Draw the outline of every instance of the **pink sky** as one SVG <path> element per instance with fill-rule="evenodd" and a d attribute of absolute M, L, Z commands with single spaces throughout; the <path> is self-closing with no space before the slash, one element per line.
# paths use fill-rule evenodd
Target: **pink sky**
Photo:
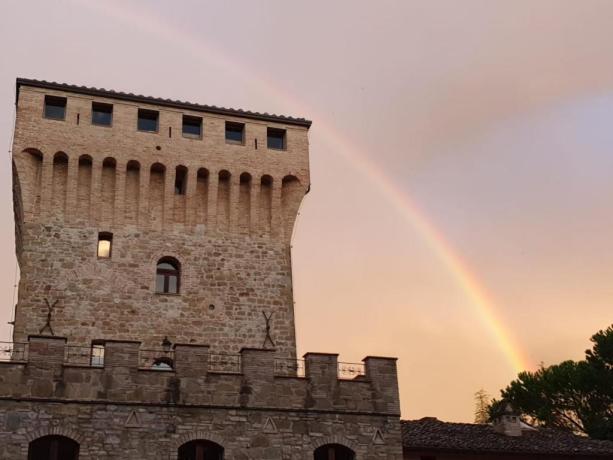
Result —
<path fill-rule="evenodd" d="M 613 205 L 613 28 L 613 3 L 606 1 L 521 0 L 288 2 L 284 1 L 72 1 L 42 2 L 7 0 L 0 4 L 2 63 L 0 67 L 0 139 L 9 151 L 13 120 L 15 76 L 38 78 L 211 104 L 312 118 L 311 134 L 312 191 L 304 201 L 293 241 L 297 329 L 300 351 L 340 352 L 342 361 L 358 361 L 367 355 L 399 356 L 403 418 L 434 416 L 447 420 L 472 421 L 474 392 L 482 388 L 494 394 L 514 377 L 516 371 L 501 341 L 501 330 L 530 365 L 581 357 L 591 334 L 613 322 Z M 9 339 L 13 301 L 14 253 L 9 155 L 0 165 L 0 226 L 2 267 L 0 281 L 0 338 Z M 490 298 L 487 308 L 501 327 L 496 331 L 421 226 L 419 218 L 428 221 Z M 405 207 L 409 201 L 420 211 L 417 220 Z"/>

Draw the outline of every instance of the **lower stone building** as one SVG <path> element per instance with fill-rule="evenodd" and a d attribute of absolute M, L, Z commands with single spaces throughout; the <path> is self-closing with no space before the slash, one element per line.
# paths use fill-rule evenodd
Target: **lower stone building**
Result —
<path fill-rule="evenodd" d="M 13 360 L 0 363 L 0 419 L 4 425 L 0 433 L 0 459 L 51 459 L 55 460 L 92 459 L 284 459 L 307 460 L 400 459 L 402 455 L 400 437 L 399 405 L 395 359 L 366 357 L 362 366 L 339 364 L 335 354 L 306 354 L 304 360 L 275 359 L 275 351 L 268 349 L 244 349 L 237 355 L 210 354 L 207 346 L 177 344 L 165 351 L 147 354 L 137 342 L 105 342 L 104 353 L 92 357 L 91 350 L 68 346 L 62 337 L 32 336 L 27 344 L 12 351 Z"/>

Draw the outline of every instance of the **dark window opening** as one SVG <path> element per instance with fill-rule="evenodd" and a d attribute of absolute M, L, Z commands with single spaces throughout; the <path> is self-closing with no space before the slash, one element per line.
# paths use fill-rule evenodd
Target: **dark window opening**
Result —
<path fill-rule="evenodd" d="M 51 96 L 45 96 L 44 105 L 44 114 L 45 118 L 64 120 L 65 116 L 67 102 L 67 98 L 63 97 Z"/>
<path fill-rule="evenodd" d="M 100 232 L 98 235 L 98 241 L 97 254 L 98 258 L 110 258 L 112 254 L 112 246 L 113 234 L 109 232 Z"/>
<path fill-rule="evenodd" d="M 150 110 L 142 109 L 138 109 L 138 122 L 137 126 L 139 131 L 154 132 L 158 132 L 158 126 L 159 112 Z"/>
<path fill-rule="evenodd" d="M 230 143 L 234 143 L 243 144 L 244 142 L 244 130 L 245 126 L 243 123 L 239 123 L 226 121 L 225 126 L 225 137 L 226 141 Z"/>
<path fill-rule="evenodd" d="M 282 129 L 272 128 L 267 128 L 267 146 L 269 149 L 286 150 L 286 130 Z"/>
<path fill-rule="evenodd" d="M 92 124 L 107 126 L 112 125 L 113 106 L 112 104 L 108 104 L 102 103 L 92 102 Z"/>
<path fill-rule="evenodd" d="M 75 441 L 67 437 L 55 435 L 51 435 L 38 438 L 30 442 L 28 450 L 28 460 L 78 460 L 79 454 L 79 444 Z"/>
<path fill-rule="evenodd" d="M 202 135 L 202 118 L 200 117 L 191 116 L 183 115 L 182 132 L 184 136 L 189 137 L 195 137 L 200 138 Z"/>
<path fill-rule="evenodd" d="M 179 292 L 180 284 L 180 267 L 179 263 L 175 258 L 165 257 L 158 261 L 156 272 L 156 293 L 172 294 L 176 294 Z"/>
<path fill-rule="evenodd" d="M 105 347 L 104 343 L 99 343 L 93 342 L 91 347 L 90 364 L 93 367 L 104 367 L 104 359 Z"/>
<path fill-rule="evenodd" d="M 224 456 L 224 451 L 223 447 L 213 442 L 205 440 L 194 440 L 181 445 L 178 451 L 178 460 L 223 460 Z"/>
<path fill-rule="evenodd" d="M 175 176 L 175 194 L 180 195 L 185 195 L 186 191 L 187 183 L 187 169 L 183 166 L 177 166 Z"/>
<path fill-rule="evenodd" d="M 314 453 L 314 460 L 355 460 L 355 453 L 350 449 L 344 446 L 337 444 L 327 444 L 316 449 Z"/>

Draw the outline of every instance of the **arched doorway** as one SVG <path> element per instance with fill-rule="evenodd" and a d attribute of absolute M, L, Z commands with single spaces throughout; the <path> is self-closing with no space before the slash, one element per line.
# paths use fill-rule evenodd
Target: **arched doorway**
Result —
<path fill-rule="evenodd" d="M 38 438 L 30 442 L 28 452 L 28 460 L 78 460 L 79 456 L 79 444 L 75 441 L 67 437 L 56 435 L 51 435 Z"/>
<path fill-rule="evenodd" d="M 211 441 L 203 440 L 194 440 L 181 445 L 178 452 L 178 460 L 223 460 L 224 455 L 224 451 L 223 447 Z"/>
<path fill-rule="evenodd" d="M 355 453 L 349 448 L 339 444 L 326 444 L 316 449 L 314 453 L 314 460 L 355 460 Z"/>

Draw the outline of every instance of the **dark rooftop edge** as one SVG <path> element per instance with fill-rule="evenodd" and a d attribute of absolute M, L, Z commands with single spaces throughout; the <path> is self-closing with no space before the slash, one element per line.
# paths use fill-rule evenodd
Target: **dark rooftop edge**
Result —
<path fill-rule="evenodd" d="M 418 420 L 401 420 L 401 429 L 403 449 L 407 451 L 424 451 L 470 454 L 510 454 L 555 455 L 580 456 L 592 458 L 613 458 L 613 441 L 591 439 L 575 435 L 571 433 L 550 428 L 538 428 L 533 431 L 527 431 L 517 438 L 496 432 L 491 425 L 447 422 L 440 421 L 432 417 L 426 417 Z"/>
<path fill-rule="evenodd" d="M 16 78 L 16 103 L 18 103 L 20 87 L 26 86 L 65 91 L 69 92 L 94 96 L 105 97 L 134 102 L 153 104 L 168 107 L 183 109 L 229 116 L 234 116 L 258 120 L 282 123 L 309 128 L 313 122 L 304 118 L 297 118 L 289 116 L 255 112 L 239 109 L 227 108 L 148 96 L 111 90 L 53 82 L 42 80 L 20 78 Z"/>

